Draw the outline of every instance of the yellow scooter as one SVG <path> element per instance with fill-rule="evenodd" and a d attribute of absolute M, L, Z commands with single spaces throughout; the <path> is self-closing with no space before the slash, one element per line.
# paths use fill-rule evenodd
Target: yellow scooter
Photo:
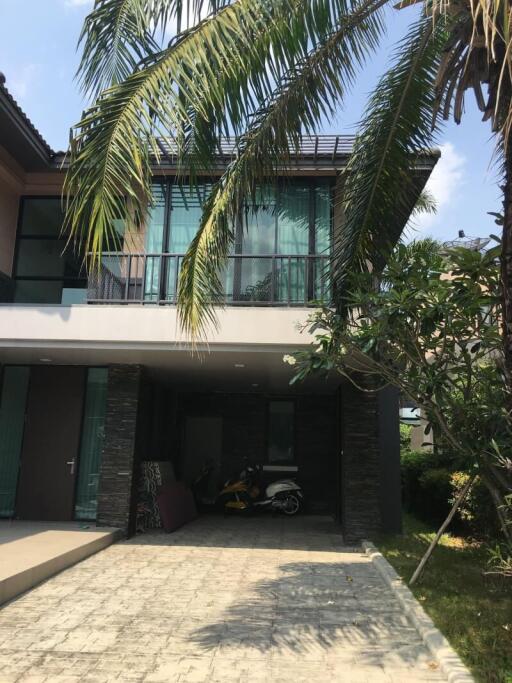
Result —
<path fill-rule="evenodd" d="M 227 480 L 219 494 L 216 502 L 223 507 L 226 512 L 233 511 L 243 512 L 251 510 L 260 493 L 260 489 L 255 480 L 255 476 L 258 470 L 248 465 L 237 477 Z"/>

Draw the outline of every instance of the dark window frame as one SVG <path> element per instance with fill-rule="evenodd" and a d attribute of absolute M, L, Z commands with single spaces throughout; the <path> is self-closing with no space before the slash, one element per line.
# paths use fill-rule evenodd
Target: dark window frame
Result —
<path fill-rule="evenodd" d="M 298 465 L 297 450 L 297 402 L 295 397 L 285 396 L 267 396 L 266 401 L 265 435 L 266 439 L 265 458 L 265 464 L 277 467 L 281 466 L 285 467 Z M 270 407 L 272 403 L 290 403 L 292 406 L 293 425 L 292 426 L 292 459 L 285 461 L 270 461 L 269 457 L 270 441 Z"/>
<path fill-rule="evenodd" d="M 291 176 L 287 178 L 277 178 L 274 183 L 276 187 L 276 208 L 274 222 L 274 244 L 272 255 L 280 256 L 280 252 L 277 251 L 278 235 L 278 216 L 279 196 L 281 191 L 288 184 L 296 182 L 303 182 L 309 184 L 309 234 L 308 255 L 316 255 L 316 209 L 315 192 L 319 180 L 328 180 L 325 184 L 329 186 L 331 198 L 330 239 L 332 245 L 333 231 L 333 204 L 336 181 L 336 176 Z M 168 253 L 169 245 L 172 239 L 172 231 L 173 227 L 172 220 L 172 185 L 179 185 L 187 186 L 187 182 L 179 183 L 173 177 L 165 176 L 153 176 L 152 184 L 162 184 L 165 188 L 165 199 L 164 220 L 162 240 L 162 253 Z M 243 213 L 238 217 L 235 228 L 235 241 L 233 255 L 244 255 L 242 240 L 244 229 L 244 218 Z M 214 182 L 211 177 L 201 177 L 200 182 L 205 184 Z"/>
<path fill-rule="evenodd" d="M 26 203 L 32 200 L 61 201 L 61 197 L 57 195 L 46 194 L 42 195 L 27 194 L 20 196 L 12 267 L 13 295 L 13 300 L 15 299 L 17 282 L 57 282 L 62 283 L 61 291 L 66 288 L 65 283 L 73 283 L 74 286 L 67 288 L 74 289 L 80 289 L 87 290 L 87 276 L 84 269 L 85 263 L 80 264 L 79 273 L 83 273 L 76 276 L 72 276 L 64 272 L 62 275 L 17 275 L 20 248 L 23 242 L 27 242 L 35 240 L 53 242 L 62 242 L 66 240 L 67 236 L 62 230 L 55 234 L 48 233 L 44 234 L 22 235 L 22 228 Z M 61 305 L 62 301 L 46 304 L 37 302 L 38 305 Z M 15 302 L 20 305 L 24 303 L 30 306 L 30 302 Z"/>
<path fill-rule="evenodd" d="M 308 247 L 307 256 L 321 256 L 316 254 L 317 222 L 316 189 L 323 183 L 329 188 L 330 198 L 330 213 L 329 238 L 332 249 L 334 234 L 334 204 L 336 184 L 336 176 L 321 176 L 309 175 L 304 176 L 276 177 L 271 184 L 275 187 L 274 233 L 273 248 L 270 256 L 284 256 L 278 251 L 279 231 L 279 216 L 280 196 L 284 188 L 295 183 L 302 183 L 309 187 L 308 216 Z M 174 185 L 187 186 L 188 178 L 179 183 L 175 177 L 163 176 L 154 176 L 151 181 L 155 185 L 161 185 L 164 189 L 165 198 L 164 219 L 162 239 L 162 253 L 169 253 L 169 246 L 172 240 L 173 222 L 172 189 Z M 233 256 L 248 256 L 251 254 L 243 250 L 243 238 L 245 230 L 245 222 L 252 209 L 242 207 L 236 220 Z M 233 287 L 232 298 L 237 301 L 242 300 L 242 259 L 235 259 L 233 266 Z M 313 259 L 308 264 L 308 270 L 306 300 L 313 300 L 315 284 Z M 168 262 L 164 260 L 163 271 L 160 275 L 160 285 L 159 300 L 166 300 L 166 284 L 168 280 Z M 199 181 L 205 185 L 214 183 L 215 179 L 208 176 L 202 176 Z"/>

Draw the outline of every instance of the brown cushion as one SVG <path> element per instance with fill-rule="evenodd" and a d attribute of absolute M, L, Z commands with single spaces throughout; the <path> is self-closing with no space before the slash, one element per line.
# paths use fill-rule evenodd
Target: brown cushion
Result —
<path fill-rule="evenodd" d="M 192 492 L 181 482 L 173 482 L 161 486 L 157 495 L 157 501 L 162 521 L 163 528 L 167 532 L 172 532 L 179 528 L 188 522 L 197 518 L 198 514 Z"/>

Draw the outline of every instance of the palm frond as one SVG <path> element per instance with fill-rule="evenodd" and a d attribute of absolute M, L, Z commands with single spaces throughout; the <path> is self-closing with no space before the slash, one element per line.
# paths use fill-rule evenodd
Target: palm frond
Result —
<path fill-rule="evenodd" d="M 442 116 L 445 120 L 452 116 L 458 124 L 463 116 L 466 90 L 473 90 L 477 105 L 482 112 L 484 120 L 491 119 L 493 131 L 502 133 L 507 145 L 512 127 L 512 9 L 508 0 L 474 0 L 463 4 L 456 0 L 433 0 L 430 11 L 434 24 L 439 17 L 448 22 L 449 29 L 438 74 L 435 116 Z"/>
<path fill-rule="evenodd" d="M 200 228 L 184 259 L 179 282 L 179 308 L 181 324 L 193 336 L 201 335 L 209 323 L 216 322 L 214 306 L 223 303 L 222 267 L 234 241 L 233 226 L 244 204 L 251 204 L 257 183 L 274 175 L 285 167 L 291 151 L 298 149 L 303 134 L 314 131 L 320 121 L 327 119 L 333 114 L 336 101 L 342 99 L 351 83 L 357 69 L 376 45 L 382 30 L 382 24 L 379 10 L 387 0 L 374 0 L 362 3 L 357 7 L 345 6 L 343 15 L 338 18 L 338 27 L 283 76 L 270 96 L 254 114 L 249 129 L 239 138 L 236 157 L 214 188 L 204 211 Z"/>
<path fill-rule="evenodd" d="M 94 7 L 86 18 L 77 44 L 82 47 L 82 55 L 77 74 L 83 93 L 95 97 L 103 90 L 125 80 L 135 69 L 140 62 L 161 49 L 156 37 L 158 32 L 163 33 L 170 23 L 174 21 L 179 26 L 182 22 L 183 15 L 196 17 L 208 15 L 228 4 L 231 0 L 96 0 Z"/>
<path fill-rule="evenodd" d="M 342 306 L 344 285 L 350 273 L 368 268 L 380 269 L 400 234 L 415 204 L 418 194 L 418 176 L 414 172 L 415 164 L 435 142 L 435 135 L 432 128 L 432 116 L 435 94 L 435 80 L 441 57 L 441 50 L 446 38 L 443 19 L 439 18 L 435 24 L 428 18 L 422 18 L 397 47 L 395 63 L 382 78 L 370 98 L 348 167 L 343 199 L 345 222 L 334 243 L 333 256 L 333 268 L 338 304 Z"/>
<path fill-rule="evenodd" d="M 437 203 L 435 197 L 428 189 L 424 188 L 420 194 L 414 206 L 411 216 L 411 218 L 424 213 L 431 214 L 435 214 L 437 211 Z"/>
<path fill-rule="evenodd" d="M 173 135 L 179 146 L 179 158 L 187 153 L 187 135 L 197 117 L 206 121 L 214 109 L 226 129 L 235 117 L 246 118 L 255 100 L 271 89 L 268 72 L 270 64 L 274 74 L 304 53 L 309 40 L 316 39 L 330 24 L 331 18 L 324 8 L 333 5 L 327 0 L 240 0 L 180 35 L 170 47 L 154 55 L 122 83 L 105 91 L 84 115 L 71 141 L 70 163 L 64 189 L 67 196 L 67 221 L 72 239 L 77 239 L 97 258 L 106 242 L 114 237 L 113 220 L 127 218 L 137 225 L 143 222 L 151 192 L 151 157 L 160 158 L 157 135 Z M 324 9 L 313 17 L 311 7 L 320 6 Z M 232 87 L 226 92 L 226 82 Z"/>

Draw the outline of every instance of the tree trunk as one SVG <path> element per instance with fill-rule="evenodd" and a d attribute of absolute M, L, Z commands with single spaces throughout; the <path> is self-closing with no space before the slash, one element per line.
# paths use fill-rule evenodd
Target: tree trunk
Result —
<path fill-rule="evenodd" d="M 507 411 L 512 415 L 512 140 L 509 140 L 505 152 L 504 182 L 503 189 L 503 218 L 502 241 L 501 272 L 503 317 L 502 322 L 502 328 L 507 388 Z"/>
<path fill-rule="evenodd" d="M 494 503 L 499 521 L 505 538 L 508 544 L 512 546 L 512 524 L 507 511 L 507 504 L 502 494 L 492 480 L 492 475 L 485 475 L 482 479 L 490 493 Z"/>
<path fill-rule="evenodd" d="M 408 585 L 413 585 L 421 575 L 429 559 L 443 534 L 453 518 L 458 508 L 465 498 L 476 478 L 476 475 L 472 475 L 456 499 L 449 513 L 421 560 L 410 580 Z"/>

